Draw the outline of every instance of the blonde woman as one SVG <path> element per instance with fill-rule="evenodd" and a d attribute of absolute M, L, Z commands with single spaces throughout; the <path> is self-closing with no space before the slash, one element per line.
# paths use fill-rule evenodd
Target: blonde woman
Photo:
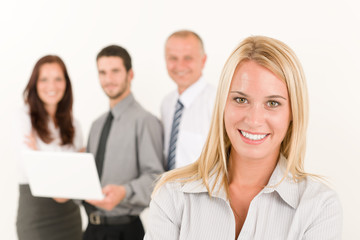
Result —
<path fill-rule="evenodd" d="M 167 240 L 174 239 L 230 239 L 341 239 L 342 212 L 340 203 L 336 193 L 304 171 L 303 165 L 306 145 L 306 132 L 308 120 L 308 94 L 303 70 L 293 51 L 284 43 L 268 37 L 256 36 L 244 39 L 230 56 L 225 65 L 220 79 L 210 131 L 201 155 L 195 163 L 186 167 L 171 171 L 162 176 L 155 189 L 152 201 L 150 205 L 149 224 L 145 239 Z"/>

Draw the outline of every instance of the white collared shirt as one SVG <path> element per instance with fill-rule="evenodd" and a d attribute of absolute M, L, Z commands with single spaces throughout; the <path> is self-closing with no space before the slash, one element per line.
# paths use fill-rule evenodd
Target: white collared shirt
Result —
<path fill-rule="evenodd" d="M 342 209 L 337 194 L 322 183 L 308 177 L 297 184 L 288 178 L 275 187 L 266 187 L 251 201 L 246 219 L 237 240 L 290 240 L 305 239 L 320 240 L 341 239 L 342 223 Z M 211 199 L 204 185 L 199 181 L 195 181 L 184 184 L 176 183 L 167 183 L 156 193 L 150 204 L 149 219 L 145 240 L 199 240 L 203 239 L 210 240 L 235 240 L 235 219 L 225 192 L 222 188 L 216 193 L 217 186 Z M 281 179 L 284 173 L 280 163 L 278 164 L 269 181 L 268 186 L 275 186 Z M 214 181 L 214 176 L 210 181 L 210 187 Z"/>
<path fill-rule="evenodd" d="M 23 151 L 33 151 L 26 145 L 26 136 L 30 136 L 32 129 L 31 119 L 29 115 L 29 109 L 28 105 L 25 105 L 15 113 L 13 124 L 13 145 L 15 152 L 15 156 L 17 160 L 18 174 L 18 184 L 27 184 L 28 180 L 25 169 L 25 165 L 24 160 L 22 154 Z M 37 147 L 39 151 L 53 151 L 74 152 L 79 151 L 83 146 L 83 139 L 81 130 L 79 122 L 77 120 L 73 120 L 74 127 L 75 133 L 73 143 L 73 145 L 61 145 L 61 141 L 60 132 L 59 128 L 56 128 L 53 121 L 49 121 L 48 126 L 49 131 L 54 141 L 48 143 L 43 142 L 37 135 L 36 140 Z"/>
<path fill-rule="evenodd" d="M 164 99 L 161 106 L 161 118 L 164 129 L 164 151 L 165 161 L 167 161 L 169 144 L 174 113 L 177 101 L 179 98 L 184 106 L 180 123 L 176 147 L 176 155 L 175 166 L 176 168 L 184 166 L 194 162 L 199 157 L 206 139 L 209 130 L 216 93 L 215 88 L 209 84 L 202 78 L 200 79 L 184 91 L 180 96 L 177 90 L 174 91 L 167 95 Z"/>

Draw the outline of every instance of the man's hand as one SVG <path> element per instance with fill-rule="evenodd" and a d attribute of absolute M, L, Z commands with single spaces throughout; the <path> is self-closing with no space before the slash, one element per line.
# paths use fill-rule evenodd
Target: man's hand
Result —
<path fill-rule="evenodd" d="M 87 200 L 85 201 L 93 205 L 104 209 L 110 211 L 124 199 L 126 195 L 126 191 L 124 186 L 120 185 L 108 185 L 104 187 L 102 191 L 105 196 L 103 200 Z"/>

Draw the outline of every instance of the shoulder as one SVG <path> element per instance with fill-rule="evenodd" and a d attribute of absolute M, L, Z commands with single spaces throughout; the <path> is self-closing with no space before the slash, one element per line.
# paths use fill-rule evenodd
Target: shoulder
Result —
<path fill-rule="evenodd" d="M 197 98 L 196 98 L 198 102 L 202 104 L 202 105 L 205 104 L 212 110 L 212 108 L 215 102 L 216 92 L 216 88 L 212 85 L 206 82 L 203 87 L 201 91 L 198 94 Z"/>
<path fill-rule="evenodd" d="M 215 103 L 216 93 L 216 89 L 213 85 L 207 84 L 204 89 L 203 98 L 205 98 L 205 100 L 209 102 L 210 110 L 212 110 Z"/>
<path fill-rule="evenodd" d="M 182 206 L 184 201 L 184 193 L 182 189 L 183 184 L 182 184 L 178 182 L 168 182 L 163 185 L 154 193 L 153 197 L 153 201 L 157 202 L 159 204 L 167 206 L 169 205 L 176 206 Z"/>
<path fill-rule="evenodd" d="M 212 84 L 208 83 L 206 83 L 204 89 L 204 91 L 210 94 L 214 94 L 212 95 L 216 94 L 216 89 Z"/>
<path fill-rule="evenodd" d="M 145 132 L 151 133 L 152 135 L 156 134 L 154 135 L 162 136 L 162 128 L 161 121 L 156 117 L 152 114 L 146 111 L 141 114 L 135 119 L 137 131 L 139 135 Z"/>
<path fill-rule="evenodd" d="M 337 198 L 337 195 L 335 191 L 319 179 L 309 176 L 299 183 L 299 189 L 302 194 L 300 195 L 305 195 L 312 198 Z"/>
<path fill-rule="evenodd" d="M 175 98 L 177 98 L 177 89 L 174 89 L 174 90 L 170 92 L 166 95 L 165 96 L 162 101 L 162 103 L 166 103 L 165 102 Z"/>
<path fill-rule="evenodd" d="M 316 212 L 317 209 L 319 213 L 324 213 L 324 211 L 329 211 L 336 212 L 341 215 L 342 209 L 340 200 L 337 193 L 332 189 L 320 180 L 308 176 L 307 178 L 299 183 L 300 204 L 309 206 Z"/>
<path fill-rule="evenodd" d="M 166 95 L 163 99 L 161 103 L 161 109 L 172 107 L 170 106 L 175 102 L 178 97 L 177 91 L 176 89 L 172 91 Z"/>
<path fill-rule="evenodd" d="M 202 89 L 199 93 L 200 96 L 204 96 L 208 97 L 215 98 L 216 92 L 216 88 L 211 84 L 207 82 L 204 82 Z"/>
<path fill-rule="evenodd" d="M 175 239 L 174 236 L 179 236 L 179 231 L 181 227 L 185 206 L 184 208 L 185 202 L 183 194 L 180 190 L 181 188 L 180 183 L 174 182 L 167 182 L 158 189 L 153 195 L 150 204 L 149 216 L 152 220 L 150 224 L 149 232 L 147 234 L 153 235 L 153 239 L 158 239 L 160 235 L 165 235 L 161 239 Z M 172 238 L 166 233 L 162 232 L 165 228 L 168 233 L 171 233 Z M 152 231 L 158 231 L 162 231 L 157 233 Z"/>
<path fill-rule="evenodd" d="M 204 107 L 205 105 L 206 112 L 209 119 L 211 118 L 215 102 L 216 94 L 216 88 L 212 85 L 208 83 L 206 83 L 202 90 L 199 94 L 196 100 L 198 105 L 196 106 Z"/>
<path fill-rule="evenodd" d="M 160 120 L 154 115 L 145 109 L 144 109 L 136 100 L 134 104 L 131 108 L 132 115 L 133 115 L 137 123 L 145 124 L 152 123 L 150 124 L 156 123 L 160 123 Z"/>
<path fill-rule="evenodd" d="M 108 114 L 108 112 L 106 112 L 104 113 L 98 117 L 98 118 L 93 121 L 92 126 L 93 127 L 98 125 L 104 122 Z"/>
<path fill-rule="evenodd" d="M 92 122 L 90 129 L 89 136 L 91 139 L 91 135 L 95 133 L 100 131 L 102 128 L 108 114 L 108 112 L 105 112 Z"/>

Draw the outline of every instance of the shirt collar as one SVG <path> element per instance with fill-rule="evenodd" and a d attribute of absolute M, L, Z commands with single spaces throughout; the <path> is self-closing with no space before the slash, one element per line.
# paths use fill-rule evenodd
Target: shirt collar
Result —
<path fill-rule="evenodd" d="M 206 82 L 202 77 L 194 83 L 185 90 L 179 97 L 180 102 L 186 107 L 184 108 L 188 108 L 194 100 L 206 86 Z"/>
<path fill-rule="evenodd" d="M 185 193 L 208 193 L 208 191 L 203 183 L 203 179 L 198 180 L 185 183 L 180 190 Z M 227 195 L 224 188 L 223 189 L 220 185 L 222 178 L 223 174 L 219 174 L 219 179 L 215 186 L 213 191 L 212 192 L 212 196 L 215 197 L 221 198 L 226 201 L 227 201 Z M 216 178 L 216 174 L 213 174 L 209 179 L 209 185 L 210 189 L 214 186 Z"/>
<path fill-rule="evenodd" d="M 285 202 L 293 208 L 297 208 L 299 201 L 299 189 L 298 185 L 292 178 L 291 172 L 289 173 L 285 179 L 279 184 L 284 176 L 287 161 L 285 157 L 281 154 L 278 162 L 276 167 L 273 172 L 267 185 L 260 193 L 271 193 L 276 191 L 282 199 Z M 208 191 L 203 183 L 202 179 L 194 181 L 185 183 L 180 190 L 185 193 L 201 193 L 205 192 L 208 193 Z M 222 173 L 214 189 L 212 196 L 221 198 L 226 201 L 228 201 L 228 199 L 224 188 L 220 186 L 222 175 Z M 213 174 L 209 180 L 209 184 L 210 188 L 215 184 L 216 174 Z"/>
<path fill-rule="evenodd" d="M 277 192 L 282 199 L 284 201 L 293 208 L 297 208 L 299 201 L 299 188 L 298 184 L 293 180 L 291 172 L 284 178 L 283 178 L 286 171 L 287 160 L 281 153 L 279 160 L 275 169 L 273 172 L 267 185 L 262 192 L 265 193 Z M 282 179 L 284 180 L 280 183 Z"/>
<path fill-rule="evenodd" d="M 130 93 L 130 94 L 118 103 L 110 110 L 112 113 L 115 119 L 121 116 L 121 115 L 127 108 L 127 107 L 131 105 L 135 100 L 132 93 Z"/>

